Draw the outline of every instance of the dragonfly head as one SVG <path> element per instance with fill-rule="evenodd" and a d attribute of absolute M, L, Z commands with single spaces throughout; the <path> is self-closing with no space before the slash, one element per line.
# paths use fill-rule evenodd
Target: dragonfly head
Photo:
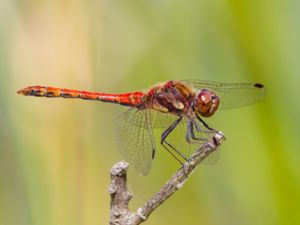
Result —
<path fill-rule="evenodd" d="M 209 117 L 213 115 L 216 111 L 217 110 L 220 103 L 220 100 L 218 96 L 213 92 L 206 89 L 201 89 L 203 90 L 198 91 L 193 102 L 194 108 L 201 116 L 205 117 Z"/>

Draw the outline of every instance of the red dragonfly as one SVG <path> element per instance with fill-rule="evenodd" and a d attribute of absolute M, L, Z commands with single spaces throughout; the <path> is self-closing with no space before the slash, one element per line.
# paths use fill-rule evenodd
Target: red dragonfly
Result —
<path fill-rule="evenodd" d="M 17 93 L 30 96 L 49 97 L 78 98 L 88 100 L 97 100 L 105 102 L 116 103 L 131 108 L 119 116 L 116 122 L 117 142 L 120 151 L 123 156 L 140 174 L 145 175 L 149 173 L 155 154 L 155 142 L 152 128 L 162 128 L 166 129 L 161 133 L 160 144 L 174 157 L 181 162 L 180 158 L 187 160 L 187 152 L 191 152 L 199 148 L 204 141 L 216 132 L 203 121 L 202 117 L 210 117 L 219 109 L 228 109 L 256 103 L 265 96 L 265 89 L 263 85 L 258 83 L 222 83 L 192 80 L 174 80 L 158 84 L 144 92 L 131 92 L 123 94 L 110 94 L 98 92 L 92 92 L 42 86 L 31 86 L 18 91 Z"/>

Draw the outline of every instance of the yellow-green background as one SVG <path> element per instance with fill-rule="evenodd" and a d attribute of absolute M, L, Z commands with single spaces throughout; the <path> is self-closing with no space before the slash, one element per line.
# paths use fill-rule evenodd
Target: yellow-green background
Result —
<path fill-rule="evenodd" d="M 16 94 L 16 90 L 25 86 L 38 84 L 51 86 L 110 92 L 120 92 L 144 89 L 158 82 L 173 79 L 198 79 L 228 82 L 262 82 L 267 88 L 267 96 L 263 102 L 252 106 L 220 112 L 206 121 L 216 129 L 224 131 L 227 139 L 222 146 L 220 159 L 214 167 L 201 166 L 185 186 L 151 216 L 146 224 L 155 224 L 272 225 L 300 225 L 300 106 L 299 102 L 300 84 L 300 2 L 296 0 L 128 0 L 71 1 L 51 0 L 0 0 L 0 225 L 85 225 L 108 224 L 109 214 L 109 201 L 108 188 L 110 167 L 121 158 L 116 148 L 113 129 L 114 118 L 126 109 L 116 105 L 76 100 L 53 99 L 24 97 Z M 134 172 L 129 173 L 130 188 L 137 194 L 131 205 L 133 209 L 139 206 L 158 189 L 179 165 L 159 147 L 154 167 L 148 177 L 140 177 Z"/>

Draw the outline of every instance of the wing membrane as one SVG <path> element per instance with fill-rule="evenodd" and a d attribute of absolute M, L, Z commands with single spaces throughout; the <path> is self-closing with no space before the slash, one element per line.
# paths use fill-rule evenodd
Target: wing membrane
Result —
<path fill-rule="evenodd" d="M 184 83 L 193 87 L 197 89 L 206 89 L 214 91 L 218 95 L 220 99 L 220 109 L 229 109 L 249 105 L 257 102 L 263 99 L 266 93 L 265 87 L 263 85 L 256 83 L 221 83 L 208 81 L 194 80 L 183 80 Z"/>
<path fill-rule="evenodd" d="M 169 113 L 163 113 L 150 108 L 151 109 L 147 109 L 139 110 L 140 111 L 145 114 L 146 114 L 149 119 L 149 122 L 152 128 L 166 128 L 170 126 L 177 118 L 179 117 Z M 135 120 L 134 126 L 138 126 L 141 128 L 146 128 L 150 125 L 145 123 L 137 122 Z M 129 113 L 128 115 L 124 115 L 125 118 L 121 118 L 127 121 L 127 123 L 128 123 L 133 121 L 132 118 L 127 118 L 129 117 Z M 133 113 L 131 113 L 130 116 L 133 116 Z"/>
<path fill-rule="evenodd" d="M 117 144 L 122 155 L 136 170 L 138 172 L 143 175 L 147 175 L 151 168 L 153 157 L 153 153 L 155 150 L 155 143 L 152 130 L 151 115 L 148 110 L 138 110 L 134 108 L 127 111 L 119 116 L 116 121 L 116 132 Z"/>

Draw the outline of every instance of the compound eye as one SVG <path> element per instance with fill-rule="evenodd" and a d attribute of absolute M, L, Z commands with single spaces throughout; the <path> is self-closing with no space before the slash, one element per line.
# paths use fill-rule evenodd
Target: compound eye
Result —
<path fill-rule="evenodd" d="M 198 98 L 201 105 L 206 106 L 209 104 L 211 104 L 212 100 L 212 97 L 210 93 L 206 90 L 203 90 L 199 93 Z"/>
<path fill-rule="evenodd" d="M 218 96 L 214 95 L 216 94 L 206 89 L 204 89 L 200 91 L 196 97 L 195 102 L 195 108 L 199 114 L 205 117 L 208 117 L 214 114 L 217 109 L 219 104 L 219 100 Z"/>
<path fill-rule="evenodd" d="M 212 95 L 212 104 L 219 104 L 219 100 L 218 96 L 214 95 Z"/>

